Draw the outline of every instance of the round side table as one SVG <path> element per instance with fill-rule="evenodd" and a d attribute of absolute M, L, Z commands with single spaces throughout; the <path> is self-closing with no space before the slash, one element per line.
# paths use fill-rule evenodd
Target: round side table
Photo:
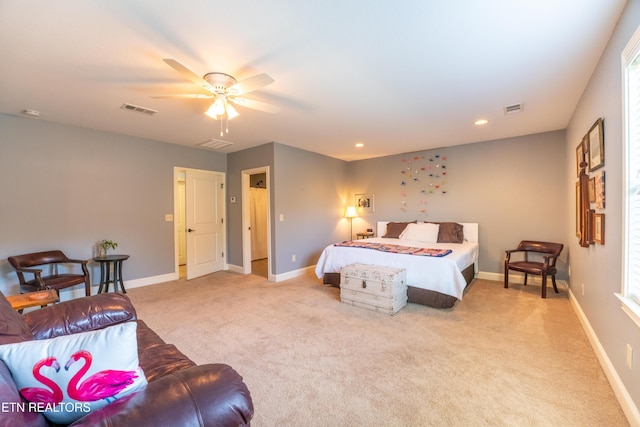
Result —
<path fill-rule="evenodd" d="M 122 271 L 122 265 L 123 261 L 128 259 L 130 255 L 108 255 L 102 258 L 96 257 L 92 259 L 100 264 L 100 271 L 101 275 L 98 293 L 108 292 L 109 283 L 113 283 L 114 292 L 118 292 L 118 283 L 123 293 L 127 293 L 126 292 L 123 282 Z M 112 265 L 113 267 L 113 279 L 111 279 L 111 275 Z"/>

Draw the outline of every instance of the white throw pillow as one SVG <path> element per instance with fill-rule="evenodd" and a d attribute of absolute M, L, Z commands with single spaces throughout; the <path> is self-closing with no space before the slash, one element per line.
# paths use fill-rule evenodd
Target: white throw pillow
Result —
<path fill-rule="evenodd" d="M 417 224 L 409 223 L 403 232 L 400 236 L 400 240 L 407 240 L 423 242 L 428 243 L 436 243 L 438 239 L 439 228 L 439 224 L 427 223 L 421 223 Z"/>
<path fill-rule="evenodd" d="M 69 335 L 43 340 L 36 340 L 10 344 L 0 345 L 0 359 L 8 366 L 17 387 L 22 395 L 28 402 L 28 410 L 42 412 L 53 423 L 68 424 L 84 416 L 91 411 L 98 409 L 121 397 L 145 387 L 147 383 L 145 375 L 139 365 L 136 330 L 138 325 L 134 322 L 127 322 L 100 330 Z"/>

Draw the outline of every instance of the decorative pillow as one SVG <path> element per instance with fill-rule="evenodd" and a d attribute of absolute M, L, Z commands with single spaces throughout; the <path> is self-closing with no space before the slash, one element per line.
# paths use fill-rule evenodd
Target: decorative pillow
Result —
<path fill-rule="evenodd" d="M 464 242 L 464 229 L 463 225 L 453 222 L 441 222 L 433 224 L 438 224 L 440 225 L 438 237 L 438 243 L 457 243 L 459 244 Z"/>
<path fill-rule="evenodd" d="M 400 239 L 405 240 L 410 240 L 428 243 L 435 243 L 438 241 L 439 225 L 431 223 L 423 223 L 419 224 L 408 224 L 403 233 L 401 234 Z"/>
<path fill-rule="evenodd" d="M 388 238 L 400 238 L 401 233 L 404 231 L 408 224 L 414 224 L 418 221 L 414 221 L 412 222 L 391 222 L 387 223 L 387 227 L 385 235 L 381 237 Z"/>
<path fill-rule="evenodd" d="M 21 394 L 28 402 L 30 412 L 42 412 L 53 423 L 68 424 L 82 417 L 92 410 L 98 409 L 119 398 L 145 387 L 147 382 L 143 372 L 139 365 L 136 332 L 137 326 L 136 322 L 128 322 L 99 330 L 58 337 L 50 339 L 28 341 L 0 346 L 0 358 L 8 367 Z"/>

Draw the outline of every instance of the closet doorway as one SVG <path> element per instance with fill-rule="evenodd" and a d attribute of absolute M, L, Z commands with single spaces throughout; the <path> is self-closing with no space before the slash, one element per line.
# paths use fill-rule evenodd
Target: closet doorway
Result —
<path fill-rule="evenodd" d="M 269 180 L 268 166 L 243 171 L 243 269 L 245 273 L 259 275 L 268 279 L 270 275 L 270 237 L 269 190 L 268 186 Z"/>

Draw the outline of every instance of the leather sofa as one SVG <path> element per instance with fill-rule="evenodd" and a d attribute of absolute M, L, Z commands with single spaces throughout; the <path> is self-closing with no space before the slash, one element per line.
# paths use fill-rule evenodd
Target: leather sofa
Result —
<path fill-rule="evenodd" d="M 253 415 L 253 405 L 250 394 L 240 375 L 228 365 L 222 364 L 197 365 L 183 354 L 173 345 L 166 343 L 141 320 L 137 319 L 135 308 L 126 295 L 114 293 L 103 294 L 75 299 L 21 314 L 15 311 L 0 291 L 0 345 L 28 340 L 36 340 L 100 329 L 123 322 L 136 321 L 139 362 L 149 382 L 144 389 L 121 398 L 71 424 L 76 426 L 248 426 Z M 0 411 L 0 426 L 50 426 L 48 420 L 39 413 L 16 411 L 13 402 L 24 402 L 13 381 L 7 366 L 0 360 L 0 401 L 8 410 Z"/>

